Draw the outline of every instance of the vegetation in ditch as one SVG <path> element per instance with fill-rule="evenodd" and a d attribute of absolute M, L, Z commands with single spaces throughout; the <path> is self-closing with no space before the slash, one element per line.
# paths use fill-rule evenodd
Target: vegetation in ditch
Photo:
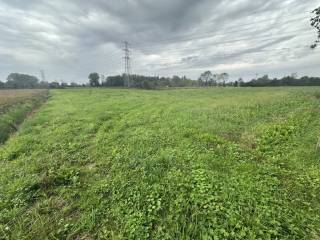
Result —
<path fill-rule="evenodd" d="M 33 110 L 37 108 L 47 99 L 48 93 L 46 90 L 0 90 L 0 144 L 3 144 L 9 137 L 13 133 L 18 130 L 19 124 L 21 124 L 24 120 Z"/>

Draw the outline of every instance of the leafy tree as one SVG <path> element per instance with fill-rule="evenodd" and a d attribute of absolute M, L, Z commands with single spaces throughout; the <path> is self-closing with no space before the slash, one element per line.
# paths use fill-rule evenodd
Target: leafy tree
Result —
<path fill-rule="evenodd" d="M 220 79 L 220 75 L 218 74 L 213 74 L 213 78 L 211 82 L 211 85 L 215 86 L 219 85 Z"/>
<path fill-rule="evenodd" d="M 70 85 L 70 87 L 80 87 L 81 85 L 75 82 L 71 82 Z"/>
<path fill-rule="evenodd" d="M 50 83 L 49 84 L 49 88 L 54 88 L 52 89 L 61 88 L 60 84 L 57 82 L 52 82 Z"/>
<path fill-rule="evenodd" d="M 120 75 L 116 75 L 118 76 L 108 76 L 106 80 L 107 81 L 102 82 L 102 85 L 106 87 L 120 87 L 124 86 L 124 77 Z"/>
<path fill-rule="evenodd" d="M 89 83 L 91 87 L 96 87 L 100 86 L 100 85 L 99 81 L 100 77 L 98 73 L 94 72 L 95 73 L 90 73 L 88 77 L 89 79 Z"/>
<path fill-rule="evenodd" d="M 144 80 L 142 83 L 141 87 L 144 89 L 149 89 L 147 90 L 153 89 L 157 88 L 156 87 L 154 82 L 149 82 L 151 81 Z"/>
<path fill-rule="evenodd" d="M 185 77 L 180 78 L 179 76 L 174 75 L 171 80 L 172 81 L 172 85 L 175 87 L 183 87 L 184 85 L 184 83 Z"/>
<path fill-rule="evenodd" d="M 206 71 L 200 75 L 199 82 L 200 86 L 205 86 L 214 85 L 212 84 L 214 80 L 213 75 L 211 72 L 212 71 Z"/>
<path fill-rule="evenodd" d="M 220 73 L 222 74 L 217 74 L 217 82 L 221 85 L 225 86 L 229 79 L 229 74 L 225 73 Z"/>
<path fill-rule="evenodd" d="M 69 86 L 68 83 L 62 82 L 61 85 L 62 88 L 67 88 Z"/>
<path fill-rule="evenodd" d="M 5 87 L 5 83 L 1 81 L 0 82 L 0 89 Z"/>
<path fill-rule="evenodd" d="M 229 79 L 229 74 L 227 73 L 222 73 L 222 77 L 224 84 L 228 83 Z"/>
<path fill-rule="evenodd" d="M 315 27 L 317 30 L 317 35 L 318 33 L 317 39 L 313 45 L 311 45 L 311 48 L 315 49 L 318 44 L 319 44 L 320 40 L 320 7 L 316 8 L 313 12 L 316 16 L 312 18 L 311 19 L 311 26 Z"/>
<path fill-rule="evenodd" d="M 7 80 L 6 87 L 9 88 L 23 89 L 24 88 L 37 88 L 39 83 L 39 81 L 37 77 L 25 74 L 13 73 L 12 73 L 8 75 Z"/>
<path fill-rule="evenodd" d="M 41 81 L 38 86 L 40 87 L 38 88 L 46 88 L 44 89 L 49 88 L 49 83 L 45 81 Z"/>
<path fill-rule="evenodd" d="M 243 84 L 243 80 L 244 79 L 240 78 L 238 80 L 233 83 L 232 82 L 228 84 L 235 87 L 239 87 Z"/>

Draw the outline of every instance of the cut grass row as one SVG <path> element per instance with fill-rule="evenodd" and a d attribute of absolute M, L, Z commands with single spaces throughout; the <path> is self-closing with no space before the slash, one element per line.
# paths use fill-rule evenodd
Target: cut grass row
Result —
<path fill-rule="evenodd" d="M 9 137 L 13 132 L 17 131 L 18 127 L 23 121 L 33 110 L 37 108 L 46 100 L 48 95 L 48 91 L 44 90 L 0 90 L 0 144 L 3 144 Z"/>
<path fill-rule="evenodd" d="M 320 172 L 319 168 L 320 154 L 314 150 L 320 133 L 318 88 L 258 88 L 254 89 L 195 89 L 164 91 L 89 89 L 53 91 L 49 101 L 36 115 L 23 124 L 18 135 L 10 139 L 0 150 L 0 234 L 5 239 L 318 239 L 320 226 Z"/>

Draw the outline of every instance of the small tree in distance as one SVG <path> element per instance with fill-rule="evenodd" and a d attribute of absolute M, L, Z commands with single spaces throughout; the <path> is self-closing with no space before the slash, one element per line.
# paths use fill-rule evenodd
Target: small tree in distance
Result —
<path fill-rule="evenodd" d="M 241 87 L 243 83 L 243 79 L 241 78 L 239 78 L 237 82 L 237 87 Z"/>
<path fill-rule="evenodd" d="M 211 71 L 207 71 L 203 73 L 202 73 L 198 81 L 199 81 L 200 86 L 207 86 L 212 85 L 213 79 L 213 73 L 212 75 Z"/>
<path fill-rule="evenodd" d="M 313 49 L 316 48 L 320 41 L 320 7 L 316 8 L 312 13 L 315 13 L 316 15 L 315 17 L 311 18 L 311 26 L 315 27 L 317 30 L 317 35 L 318 33 L 317 39 L 314 44 L 311 45 L 312 50 Z"/>
<path fill-rule="evenodd" d="M 89 79 L 89 83 L 91 87 L 98 87 L 100 86 L 99 79 L 100 77 L 98 73 L 94 72 L 95 73 L 90 73 L 88 77 Z"/>

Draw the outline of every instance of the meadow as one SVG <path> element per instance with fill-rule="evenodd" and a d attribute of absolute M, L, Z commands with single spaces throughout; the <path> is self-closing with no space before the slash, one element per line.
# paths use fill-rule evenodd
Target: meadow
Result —
<path fill-rule="evenodd" d="M 0 144 L 4 143 L 9 137 L 13 133 L 17 130 L 19 125 L 32 111 L 38 107 L 46 100 L 48 92 L 47 90 L 29 89 L 31 90 L 25 89 L 27 90 L 0 90 Z"/>
<path fill-rule="evenodd" d="M 233 88 L 187 89 L 154 91 L 118 89 L 75 89 L 51 90 L 49 100 L 34 114 L 23 123 L 18 132 L 0 147 L 0 239 L 175 239 L 320 239 L 320 150 L 318 145 L 320 134 L 320 88 Z"/>

